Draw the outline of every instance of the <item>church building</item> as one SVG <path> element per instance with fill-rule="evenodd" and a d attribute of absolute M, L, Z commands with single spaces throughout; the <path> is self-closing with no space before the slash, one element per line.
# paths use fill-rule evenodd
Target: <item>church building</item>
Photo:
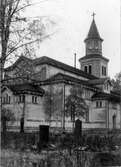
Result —
<path fill-rule="evenodd" d="M 66 99 L 70 93 L 70 89 L 73 87 L 80 86 L 83 91 L 83 97 L 88 107 L 88 111 L 83 119 L 81 117 L 83 129 L 121 129 L 121 107 L 120 102 L 121 96 L 117 93 L 112 90 L 112 84 L 108 76 L 108 64 L 109 60 L 102 55 L 102 44 L 103 40 L 100 35 L 97 28 L 94 17 L 93 18 L 87 37 L 84 39 L 85 45 L 85 49 L 86 51 L 85 56 L 79 58 L 80 69 L 76 68 L 53 59 L 45 56 L 33 59 L 28 58 L 23 55 L 12 65 L 5 69 L 5 75 L 4 82 L 2 90 L 2 102 L 4 107 L 10 110 L 15 114 L 16 120 L 13 124 L 8 123 L 8 128 L 14 130 L 19 130 L 21 125 L 21 121 L 24 120 L 24 124 L 25 130 L 33 131 L 38 129 L 39 125 L 49 125 L 51 129 L 56 129 L 61 128 L 67 130 L 72 130 L 73 122 L 70 115 L 68 118 L 65 114 L 65 107 Z"/>

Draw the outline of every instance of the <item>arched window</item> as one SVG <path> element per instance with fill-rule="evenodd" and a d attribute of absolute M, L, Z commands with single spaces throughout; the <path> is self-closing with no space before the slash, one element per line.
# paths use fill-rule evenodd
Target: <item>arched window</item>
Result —
<path fill-rule="evenodd" d="M 87 74 L 88 70 L 88 67 L 86 66 L 84 66 L 84 70 Z"/>
<path fill-rule="evenodd" d="M 89 74 L 93 73 L 92 72 L 92 67 L 93 66 L 89 65 Z"/>
<path fill-rule="evenodd" d="M 115 113 L 112 117 L 113 129 L 117 128 L 116 127 L 116 117 Z"/>
<path fill-rule="evenodd" d="M 10 104 L 11 98 L 7 93 L 6 93 L 4 97 L 2 98 L 3 100 L 2 99 L 3 104 Z"/>

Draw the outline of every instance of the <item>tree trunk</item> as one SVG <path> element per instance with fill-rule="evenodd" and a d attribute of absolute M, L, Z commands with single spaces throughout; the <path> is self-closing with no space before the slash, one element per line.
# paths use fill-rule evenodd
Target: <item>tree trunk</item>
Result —
<path fill-rule="evenodd" d="M 25 117 L 25 111 L 26 105 L 25 96 L 24 94 L 23 105 L 23 110 L 22 117 L 20 121 L 20 132 L 23 133 L 24 133 L 24 129 Z"/>
<path fill-rule="evenodd" d="M 73 118 L 73 131 L 74 133 L 75 125 L 75 115 Z"/>
<path fill-rule="evenodd" d="M 3 134 L 5 134 L 7 130 L 6 119 L 3 119 L 2 124 L 3 128 L 2 126 L 3 132 Z"/>
<path fill-rule="evenodd" d="M 4 147 L 6 144 L 6 134 L 7 128 L 6 123 L 6 119 L 4 119 L 2 120 L 2 124 L 3 136 L 3 143 L 2 141 Z"/>

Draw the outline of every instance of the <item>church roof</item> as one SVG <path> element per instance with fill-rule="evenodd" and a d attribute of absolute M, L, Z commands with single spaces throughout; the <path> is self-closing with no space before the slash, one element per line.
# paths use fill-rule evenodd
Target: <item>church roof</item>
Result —
<path fill-rule="evenodd" d="M 120 102 L 121 95 L 120 97 L 120 95 L 115 93 L 116 92 L 112 92 L 109 94 L 110 93 L 99 92 L 97 93 L 95 93 L 92 97 L 93 100 L 99 100 L 97 99 L 107 100 L 111 101 Z"/>
<path fill-rule="evenodd" d="M 98 90 L 100 89 L 92 85 L 89 84 L 91 83 L 87 83 L 89 82 L 78 78 L 76 78 L 65 74 L 59 73 L 57 73 L 57 74 L 48 79 L 43 82 L 43 83 L 47 84 L 48 82 L 50 84 L 52 82 L 60 82 L 58 83 L 63 82 L 65 82 L 69 84 L 75 84 L 76 83 L 77 84 L 84 85 L 88 87 L 90 87 L 90 89 L 94 89 Z"/>
<path fill-rule="evenodd" d="M 94 58 L 95 59 L 96 58 L 100 58 L 106 60 L 108 63 L 109 59 L 105 58 L 105 57 L 98 54 L 90 54 L 92 55 L 88 55 L 84 56 L 78 60 L 85 60 L 91 58 L 91 59 Z"/>
<path fill-rule="evenodd" d="M 85 72 L 81 70 L 66 64 L 56 60 L 49 57 L 44 56 L 39 58 L 38 58 L 34 60 L 34 63 L 37 65 L 46 64 L 51 65 L 58 68 L 63 70 L 66 71 L 70 72 L 83 77 L 90 79 L 94 79 L 98 78 L 92 75 L 88 74 Z"/>
<path fill-rule="evenodd" d="M 34 85 L 29 83 L 25 83 L 23 84 L 9 85 L 6 86 L 15 94 L 26 94 L 30 93 L 39 95 L 43 95 L 44 91 L 43 89 L 36 85 Z"/>
<path fill-rule="evenodd" d="M 100 79 L 88 80 L 88 82 L 89 84 L 94 85 L 101 85 L 108 81 L 111 85 L 110 79 L 108 78 L 98 78 Z"/>
<path fill-rule="evenodd" d="M 90 39 L 99 39 L 103 41 L 103 39 L 101 38 L 96 25 L 94 18 L 93 18 L 89 31 L 87 36 L 85 40 Z"/>
<path fill-rule="evenodd" d="M 19 61 L 24 60 L 24 61 L 28 61 L 28 59 L 36 66 L 37 65 L 47 64 L 58 68 L 63 70 L 66 71 L 73 73 L 79 76 L 81 76 L 88 79 L 94 79 L 98 78 L 92 75 L 88 74 L 85 72 L 79 69 L 75 68 L 71 66 L 56 60 L 45 56 L 43 56 L 39 58 L 33 59 L 34 60 L 25 57 L 23 56 L 21 56 L 13 65 L 8 67 L 8 68 L 5 69 L 5 71 L 9 71 L 13 70 L 13 68 L 17 66 L 19 62 Z"/>

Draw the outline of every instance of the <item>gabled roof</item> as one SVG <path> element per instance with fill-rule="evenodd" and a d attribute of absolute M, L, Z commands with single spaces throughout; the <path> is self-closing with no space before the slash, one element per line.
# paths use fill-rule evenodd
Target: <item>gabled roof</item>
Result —
<path fill-rule="evenodd" d="M 91 25 L 86 39 L 84 40 L 91 39 L 100 39 L 102 41 L 104 40 L 101 38 L 99 33 L 94 19 L 93 18 Z"/>
<path fill-rule="evenodd" d="M 14 63 L 10 66 L 6 68 L 5 67 L 5 71 L 10 71 L 14 68 L 22 61 L 27 61 L 32 62 L 32 59 L 29 58 L 22 55 L 23 56 L 21 56 L 17 59 L 15 63 Z"/>
<path fill-rule="evenodd" d="M 116 94 L 113 92 L 112 91 L 109 95 L 109 93 L 99 92 L 97 93 L 95 93 L 92 97 L 93 100 L 99 100 L 97 99 L 107 100 L 111 101 L 120 102 L 121 96 L 121 95 Z"/>
<path fill-rule="evenodd" d="M 93 88 L 94 89 L 98 89 L 96 90 L 100 89 L 96 87 L 91 85 L 91 87 L 89 83 L 87 83 L 89 82 L 84 80 L 78 79 L 76 78 L 71 76 L 60 73 L 57 73 L 57 74 L 48 79 L 43 82 L 44 84 L 49 83 L 49 84 L 55 82 L 60 82 L 58 83 L 63 82 L 65 82 L 69 84 L 74 84 L 74 83 L 87 86 L 90 87 L 91 90 Z"/>
<path fill-rule="evenodd" d="M 89 79 L 95 79 L 98 78 L 92 75 L 88 74 L 85 72 L 79 69 L 73 67 L 64 63 L 58 61 L 54 59 L 44 56 L 39 58 L 38 58 L 34 60 L 34 64 L 37 65 L 45 64 L 52 65 L 53 66 L 61 69 L 75 74 Z"/>
<path fill-rule="evenodd" d="M 106 82 L 110 82 L 111 85 L 110 79 L 109 81 L 109 78 L 100 78 L 98 79 L 90 80 L 87 82 L 91 85 L 102 85 Z"/>
<path fill-rule="evenodd" d="M 61 69 L 75 74 L 79 76 L 86 77 L 84 78 L 90 79 L 94 79 L 98 78 L 92 75 L 88 74 L 85 72 L 79 69 L 77 69 L 71 66 L 58 61 L 48 57 L 44 56 L 39 58 L 38 58 L 31 60 L 33 59 L 30 59 L 29 60 L 33 62 L 33 65 L 38 65 L 47 64 Z M 11 66 L 5 69 L 5 71 L 8 71 L 13 69 L 19 62 L 20 61 L 24 59 L 25 61 L 27 60 L 28 62 L 28 59 L 29 58 L 27 58 L 23 56 L 21 57 Z"/>
<path fill-rule="evenodd" d="M 39 95 L 43 95 L 44 91 L 43 89 L 36 85 L 28 83 L 24 83 L 24 84 L 8 85 L 6 87 L 11 90 L 14 94 L 29 94 L 30 93 Z"/>
<path fill-rule="evenodd" d="M 84 60 L 92 58 L 90 59 L 96 59 L 97 58 L 106 60 L 108 62 L 110 60 L 105 57 L 101 55 L 97 54 L 90 54 L 92 55 L 88 55 L 84 56 L 78 60 Z"/>
<path fill-rule="evenodd" d="M 83 83 L 81 84 L 89 85 L 88 82 L 80 79 L 78 79 L 74 77 L 60 73 L 56 73 L 58 74 L 54 75 L 48 79 L 44 81 L 46 82 L 59 81 L 65 81 L 63 80 L 67 81 L 70 81 L 78 83 Z"/>

